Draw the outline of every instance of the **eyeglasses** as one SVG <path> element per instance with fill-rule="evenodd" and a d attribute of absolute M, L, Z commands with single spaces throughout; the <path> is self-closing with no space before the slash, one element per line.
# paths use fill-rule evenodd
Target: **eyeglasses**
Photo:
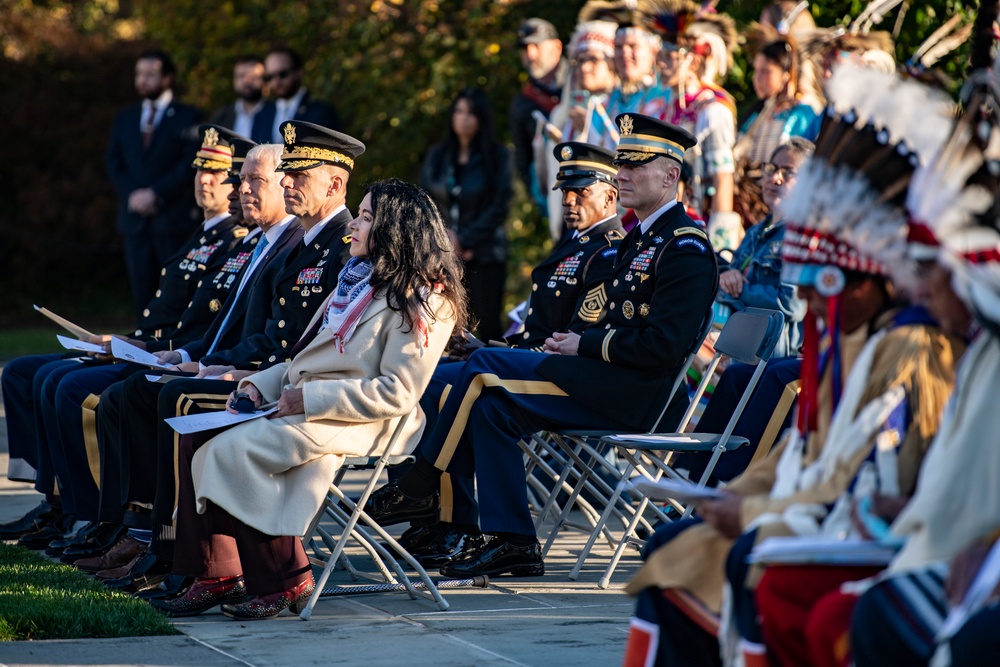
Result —
<path fill-rule="evenodd" d="M 293 71 L 289 69 L 285 69 L 276 72 L 270 73 L 265 74 L 263 78 L 264 82 L 268 82 L 275 78 L 280 79 L 284 79 L 290 76 Z"/>
<path fill-rule="evenodd" d="M 764 163 L 761 167 L 764 176 L 769 178 L 778 173 L 783 181 L 787 181 L 796 177 L 797 172 L 794 168 L 788 167 L 781 167 L 772 163 Z"/>

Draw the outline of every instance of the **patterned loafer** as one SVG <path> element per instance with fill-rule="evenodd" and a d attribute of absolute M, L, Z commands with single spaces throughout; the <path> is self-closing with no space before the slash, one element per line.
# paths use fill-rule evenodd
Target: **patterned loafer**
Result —
<path fill-rule="evenodd" d="M 240 601 L 246 597 L 246 587 L 242 576 L 211 579 L 196 579 L 184 595 L 171 599 L 150 599 L 149 602 L 153 607 L 165 612 L 169 617 L 181 617 L 198 615 L 222 603 Z"/>
<path fill-rule="evenodd" d="M 222 604 L 221 609 L 224 614 L 237 620 L 257 620 L 273 618 L 287 608 L 297 614 L 304 608 L 313 592 L 315 585 L 314 580 L 311 578 L 283 592 L 253 597 L 241 603 Z"/>

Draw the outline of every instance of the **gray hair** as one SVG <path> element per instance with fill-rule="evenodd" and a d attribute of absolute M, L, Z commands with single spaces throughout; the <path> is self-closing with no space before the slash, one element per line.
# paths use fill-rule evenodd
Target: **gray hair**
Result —
<path fill-rule="evenodd" d="M 246 160 L 260 161 L 263 157 L 271 158 L 275 167 L 281 162 L 281 158 L 284 148 L 283 144 L 261 144 L 252 148 L 246 156 Z"/>

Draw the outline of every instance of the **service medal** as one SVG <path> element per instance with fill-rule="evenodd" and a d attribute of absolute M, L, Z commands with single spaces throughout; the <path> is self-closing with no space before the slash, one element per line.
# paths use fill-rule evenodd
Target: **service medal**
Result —
<path fill-rule="evenodd" d="M 631 319 L 635 316 L 635 311 L 633 303 L 629 300 L 626 300 L 622 306 L 622 312 L 626 319 Z"/>

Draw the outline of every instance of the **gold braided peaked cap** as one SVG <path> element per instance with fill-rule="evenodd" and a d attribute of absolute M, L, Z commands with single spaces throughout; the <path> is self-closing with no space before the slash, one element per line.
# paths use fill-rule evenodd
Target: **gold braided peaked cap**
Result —
<path fill-rule="evenodd" d="M 201 139 L 201 144 L 192 163 L 192 167 L 209 171 L 228 171 L 232 169 L 233 163 L 233 154 L 232 141 L 237 138 L 242 138 L 231 130 L 219 125 L 205 124 L 198 127 L 198 134 Z"/>
<path fill-rule="evenodd" d="M 280 127 L 284 141 L 284 150 L 281 161 L 275 171 L 299 171 L 313 168 L 325 164 L 329 164 L 341 167 L 349 172 L 353 171 L 355 159 L 365 151 L 365 144 L 350 136 L 309 122 L 293 120 L 283 123 Z"/>

